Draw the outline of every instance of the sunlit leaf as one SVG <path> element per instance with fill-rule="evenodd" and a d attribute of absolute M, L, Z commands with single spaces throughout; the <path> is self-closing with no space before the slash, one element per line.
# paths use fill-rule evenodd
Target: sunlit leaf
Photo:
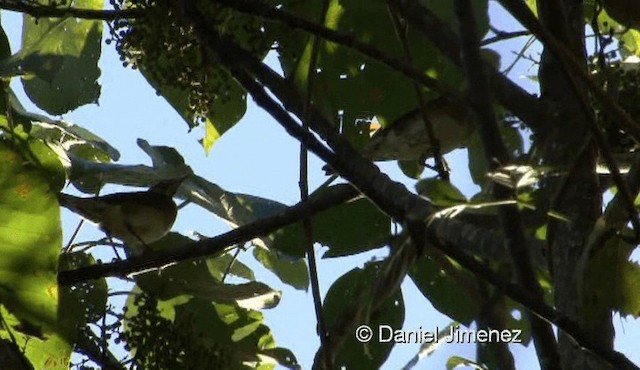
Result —
<path fill-rule="evenodd" d="M 57 331 L 59 327 L 57 271 L 58 252 L 62 242 L 59 207 L 52 193 L 54 184 L 60 184 L 54 178 L 64 178 L 64 173 L 57 173 L 48 156 L 39 145 L 26 145 L 14 146 L 3 139 L 0 143 L 0 214 L 0 285 L 0 298 L 3 320 L 16 338 L 19 345 L 36 368 L 67 369 L 71 346 Z M 0 337 L 11 338 L 4 325 Z"/>
<path fill-rule="evenodd" d="M 415 186 L 418 193 L 432 201 L 434 205 L 445 207 L 454 206 L 462 203 L 466 203 L 467 201 L 466 197 L 454 185 L 447 181 L 437 178 L 429 178 L 420 180 Z"/>

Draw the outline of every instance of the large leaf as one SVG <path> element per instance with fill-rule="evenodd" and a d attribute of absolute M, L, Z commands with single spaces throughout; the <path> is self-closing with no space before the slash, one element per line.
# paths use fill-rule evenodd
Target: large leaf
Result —
<path fill-rule="evenodd" d="M 181 296 L 187 296 L 218 303 L 230 304 L 253 309 L 271 308 L 278 304 L 281 294 L 262 283 L 256 282 L 250 282 L 242 284 L 225 284 L 220 281 L 211 270 L 207 259 L 202 258 L 195 260 L 188 260 L 157 270 L 153 270 L 136 276 L 136 282 L 141 289 L 159 299 L 168 300 Z M 149 248 L 176 247 L 187 243 L 191 240 L 176 233 L 171 233 L 156 243 L 151 244 Z"/>
<path fill-rule="evenodd" d="M 132 4 L 143 9 L 146 16 L 115 23 L 115 28 L 112 32 L 116 41 L 116 48 L 120 53 L 125 65 L 131 64 L 140 71 L 150 84 L 183 118 L 191 128 L 200 123 L 205 124 L 205 136 L 202 142 L 207 153 L 215 141 L 226 131 L 239 121 L 246 111 L 246 92 L 217 61 L 215 52 L 197 35 L 197 31 L 189 21 L 189 17 L 181 13 L 180 7 L 175 7 L 170 0 L 146 3 L 142 6 L 140 2 Z M 232 39 L 262 59 L 274 43 L 266 30 L 270 27 L 261 18 L 235 12 L 214 2 L 199 1 L 196 6 L 199 13 L 207 22 L 206 27 L 210 27 L 210 32 L 218 32 Z M 116 7 L 132 5 L 130 2 L 113 2 Z"/>
<path fill-rule="evenodd" d="M 418 181 L 415 186 L 418 193 L 423 196 L 428 198 L 434 205 L 442 207 L 448 207 L 458 205 L 462 203 L 466 203 L 467 201 L 466 197 L 454 185 L 447 181 L 437 178 L 428 178 Z"/>
<path fill-rule="evenodd" d="M 364 141 L 366 136 L 355 125 L 356 120 L 376 116 L 384 126 L 417 106 L 416 93 L 411 81 L 383 64 L 368 58 L 350 48 L 330 42 L 322 41 L 320 45 L 316 71 L 313 77 L 314 81 L 313 101 L 330 117 L 338 118 L 340 112 L 345 134 L 354 141 Z M 364 0 L 334 1 L 329 2 L 328 11 L 322 23 L 329 28 L 344 32 L 372 45 L 391 56 L 400 57 L 404 54 L 389 16 L 389 10 L 385 2 L 373 2 Z M 460 86 L 463 80 L 459 69 L 437 51 L 413 28 L 408 28 L 407 33 L 413 64 L 420 70 L 453 86 Z M 294 36 L 283 37 L 279 48 L 282 65 L 286 75 L 294 80 L 304 92 L 309 79 L 308 75 L 313 39 L 295 33 Z M 285 8 L 309 19 L 318 19 L 318 9 L 299 2 L 292 1 L 284 4 Z M 454 19 L 451 2 L 431 1 L 425 3 L 448 22 Z M 479 0 L 475 3 L 482 33 L 487 29 L 487 1 Z"/>
<path fill-rule="evenodd" d="M 265 267 L 272 272 L 283 282 L 297 289 L 302 290 L 307 289 L 309 285 L 309 278 L 306 260 L 302 258 L 292 258 L 274 249 L 269 250 L 256 246 L 253 253 L 255 259 L 261 263 Z"/>
<path fill-rule="evenodd" d="M 99 278 L 78 283 L 71 286 L 66 286 L 61 289 L 60 296 L 60 303 L 61 309 L 64 313 L 61 317 L 66 330 L 71 331 L 74 335 L 76 330 L 80 329 L 87 323 L 97 323 L 105 314 L 105 307 L 107 306 L 108 290 L 107 284 L 105 278 Z M 60 258 L 60 270 L 70 270 L 92 265 L 96 263 L 95 259 L 89 254 L 82 252 L 62 254 Z"/>
<path fill-rule="evenodd" d="M 16 139 L 11 145 L 5 140 L 0 141 L 0 234 L 0 298 L 3 321 L 8 325 L 19 346 L 36 368 L 67 369 L 71 346 L 57 332 L 59 316 L 58 305 L 57 264 L 58 254 L 62 241 L 59 208 L 51 191 L 62 186 L 59 178 L 64 178 L 64 173 L 55 173 L 56 167 L 49 164 L 56 157 L 37 142 L 21 142 Z M 0 335 L 4 338 L 12 338 L 3 325 Z"/>
<path fill-rule="evenodd" d="M 4 60 L 6 58 L 10 57 L 11 53 L 11 50 L 7 35 L 6 34 L 3 27 L 0 27 L 0 60 Z"/>
<path fill-rule="evenodd" d="M 489 169 L 486 159 L 483 145 L 477 130 L 471 136 L 469 140 L 468 151 L 468 160 L 471 177 L 474 183 L 482 187 L 486 184 L 488 180 L 487 173 Z M 500 125 L 500 131 L 507 150 L 515 156 L 522 154 L 524 145 L 522 137 L 518 129 L 504 123 Z"/>
<path fill-rule="evenodd" d="M 468 325 L 479 316 L 480 304 L 480 293 L 474 276 L 444 255 L 432 249 L 428 249 L 427 255 L 416 262 L 410 271 L 409 275 L 418 288 L 436 309 L 458 322 Z"/>
<path fill-rule="evenodd" d="M 640 317 L 640 292 L 637 288 L 640 284 L 640 264 L 629 259 L 636 246 L 628 243 L 618 236 L 614 236 L 599 249 L 590 259 L 585 273 L 583 291 L 583 300 L 588 314 L 602 307 L 615 310 L 623 315 L 631 315 L 635 317 Z"/>
<path fill-rule="evenodd" d="M 355 254 L 383 246 L 390 235 L 390 218 L 384 214 L 367 199 L 362 198 L 332 208 L 311 217 L 314 242 L 318 242 L 329 248 L 325 255 L 327 257 L 337 257 Z M 272 235 L 274 248 L 291 256 L 301 257 L 305 255 L 304 233 L 301 222 L 281 229 Z M 332 191 L 332 187 L 319 189 L 318 193 Z"/>
<path fill-rule="evenodd" d="M 335 368 L 350 369 L 377 369 L 384 363 L 395 343 L 391 338 L 389 332 L 401 328 L 404 321 L 404 303 L 401 291 L 399 290 L 382 304 L 379 313 L 367 318 L 361 317 L 357 323 L 360 327 L 348 328 L 345 341 L 336 357 L 334 364 Z M 366 305 L 366 301 L 356 301 L 369 295 L 357 296 L 361 293 L 369 292 L 379 278 L 383 263 L 369 263 L 363 268 L 356 268 L 348 272 L 335 281 L 326 296 L 323 307 L 326 322 L 329 327 L 337 324 L 342 315 L 355 308 L 354 303 Z M 364 338 L 370 332 L 369 340 L 358 341 L 356 337 Z M 376 299 L 374 296 L 369 299 Z"/>
<path fill-rule="evenodd" d="M 22 80 L 26 93 L 37 106 L 51 114 L 60 115 L 85 104 L 96 103 L 100 94 L 100 87 L 97 80 L 100 75 L 98 61 L 101 51 L 101 43 L 102 25 L 101 21 L 79 20 L 71 17 L 61 18 L 34 18 L 25 14 L 23 30 L 23 48 L 11 61 L 25 75 Z M 101 9 L 103 4 L 102 0 L 76 0 L 73 5 L 84 8 Z"/>

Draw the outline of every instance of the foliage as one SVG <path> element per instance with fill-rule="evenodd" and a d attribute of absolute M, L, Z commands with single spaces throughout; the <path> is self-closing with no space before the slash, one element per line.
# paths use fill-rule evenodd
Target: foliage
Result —
<path fill-rule="evenodd" d="M 323 342 L 314 362 L 314 368 L 368 369 L 383 366 L 397 341 L 358 341 L 353 332 L 357 326 L 402 328 L 407 308 L 400 287 L 407 276 L 436 309 L 454 321 L 473 328 L 520 331 L 522 345 L 535 344 L 543 368 L 570 368 L 573 361 L 595 368 L 632 366 L 613 347 L 612 312 L 638 318 L 639 265 L 631 260 L 638 244 L 637 200 L 640 189 L 639 170 L 632 165 L 628 177 L 621 178 L 618 171 L 638 150 L 637 117 L 639 34 L 633 4 L 622 1 L 586 1 L 580 12 L 552 12 L 567 5 L 503 0 L 498 2 L 535 36 L 543 56 L 538 60 L 521 52 L 514 63 L 525 59 L 539 69 L 540 98 L 514 84 L 514 77 L 500 71 L 501 42 L 516 36 L 502 31 L 486 0 L 406 1 L 327 0 L 323 2 L 231 0 L 111 0 L 108 10 L 98 0 L 38 1 L 0 2 L 0 7 L 24 12 L 21 49 L 11 51 L 5 27 L 0 34 L 0 356 L 18 368 L 59 369 L 97 365 L 107 368 L 188 369 L 300 368 L 294 353 L 278 345 L 260 310 L 277 308 L 283 293 L 257 280 L 251 266 L 237 260 L 233 249 L 248 245 L 256 261 L 294 289 L 311 289 L 320 309 L 318 329 Z M 271 199 L 226 190 L 189 167 L 190 160 L 170 146 L 155 146 L 140 138 L 137 145 L 151 158 L 152 166 L 119 163 L 118 143 L 109 143 L 82 126 L 54 118 L 100 100 L 102 38 L 119 53 L 122 67 L 139 71 L 153 88 L 185 121 L 189 130 L 204 125 L 201 144 L 205 152 L 245 115 L 249 94 L 287 130 L 357 190 L 326 182 L 295 207 Z M 110 245 L 117 258 L 122 245 L 105 240 L 64 246 L 56 196 L 67 179 L 80 192 L 95 195 L 107 184 L 148 187 L 164 179 L 185 178 L 175 198 L 198 206 L 233 226 L 229 233 L 197 240 L 172 232 L 148 247 L 144 254 L 103 264 L 88 246 Z M 392 135 L 400 150 L 414 142 L 428 143 L 421 159 L 397 163 L 408 177 L 387 178 L 352 148 L 366 148 L 374 122 L 384 126 L 373 135 Z M 323 257 L 338 265 L 344 257 L 375 251 L 378 259 L 352 268 L 333 283 L 322 301 L 317 294 L 315 267 L 308 255 L 316 242 L 325 248 Z M 479 343 L 477 359 L 450 356 L 445 367 L 512 368 L 512 347 L 497 342 Z M 468 170 L 462 174 L 474 190 L 452 181 L 440 152 L 462 147 L 468 154 Z M 450 143 L 437 125 L 455 118 L 476 124 L 460 142 Z M 582 23 L 595 34 L 588 56 L 561 52 L 584 42 Z M 559 23 L 582 26 L 553 40 L 536 26 L 539 16 L 545 27 L 564 32 Z M 125 285 L 126 302 L 116 302 L 111 276 L 123 278 L 132 273 Z M 579 352 L 554 337 L 549 321 L 587 350 Z M 26 110 L 13 90 L 19 78 L 30 103 L 47 115 Z M 445 101 L 446 110 L 429 109 L 434 101 Z M 262 62 L 270 54 L 277 57 L 278 66 Z M 425 343 L 424 352 L 431 354 L 438 343 Z M 415 193 L 393 180 L 413 184 Z M 604 164 L 606 175 L 595 171 Z"/>

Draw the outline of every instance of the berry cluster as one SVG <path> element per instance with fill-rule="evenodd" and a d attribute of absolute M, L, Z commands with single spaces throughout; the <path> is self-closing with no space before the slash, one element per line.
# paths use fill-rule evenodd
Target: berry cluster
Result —
<path fill-rule="evenodd" d="M 220 65 L 214 52 L 200 41 L 192 22 L 182 9 L 182 1 L 168 0 L 110 0 L 116 10 L 127 9 L 142 9 L 142 16 L 128 19 L 123 18 L 116 19 L 111 26 L 111 39 L 107 42 L 114 43 L 124 65 L 140 70 L 162 95 L 173 95 L 182 94 L 187 96 L 187 104 L 194 124 L 205 119 L 215 102 L 224 104 L 229 98 L 228 92 L 231 85 L 230 76 Z M 272 44 L 267 40 L 265 30 L 260 20 L 239 14 L 207 1 L 189 0 L 195 2 L 196 7 L 212 29 L 234 40 L 249 50 L 264 55 Z"/>
<path fill-rule="evenodd" d="M 230 364 L 233 360 L 232 350 L 212 341 L 194 340 L 194 335 L 201 336 L 197 325 L 191 320 L 184 319 L 181 324 L 177 324 L 161 316 L 157 308 L 158 301 L 145 293 L 140 293 L 135 299 L 137 313 L 130 316 L 127 322 L 127 329 L 126 337 L 127 349 L 133 348 L 135 352 L 134 359 L 140 369 L 202 369 L 205 363 L 207 369 L 222 369 L 235 368 Z"/>

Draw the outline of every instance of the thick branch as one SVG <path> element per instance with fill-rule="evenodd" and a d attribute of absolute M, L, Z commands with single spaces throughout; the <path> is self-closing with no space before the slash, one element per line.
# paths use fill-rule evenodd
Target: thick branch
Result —
<path fill-rule="evenodd" d="M 510 283 L 505 278 L 494 272 L 488 267 L 478 262 L 474 258 L 452 246 L 438 245 L 437 247 L 453 258 L 463 266 L 504 291 L 517 302 L 522 304 L 534 313 L 545 320 L 556 325 L 584 347 L 622 369 L 639 369 L 624 356 L 617 352 L 603 349 L 592 342 L 590 337 L 585 334 L 577 324 L 547 305 L 541 300 L 535 297 L 518 285 Z M 278 119 L 282 119 L 286 121 L 291 119 L 284 111 L 274 112 L 283 109 L 272 101 L 266 108 Z M 255 85 L 251 84 L 250 88 L 255 91 L 251 94 L 259 95 L 260 105 L 272 99 L 266 94 L 254 89 Z M 430 227 L 427 227 L 427 237 L 434 242 L 441 243 L 435 236 Z M 302 135 L 296 137 L 307 144 L 307 140 L 318 140 L 313 137 L 306 138 Z M 326 160 L 332 160 L 331 157 L 326 157 L 326 153 L 314 153 Z M 352 312 L 348 317 L 354 319 L 358 317 L 357 312 Z M 395 271 L 398 266 L 391 264 L 389 268 Z M 399 279 L 398 274 L 391 274 L 395 281 Z M 378 286 L 386 283 L 388 287 L 391 282 L 381 282 Z M 307 132 L 302 130 L 297 134 L 303 134 Z M 307 145 L 313 151 L 314 145 Z M 242 82 L 247 83 L 248 81 L 242 78 Z M 401 258 L 400 262 L 405 262 Z"/>
<path fill-rule="evenodd" d="M 332 41 L 355 50 L 382 63 L 413 80 L 430 89 L 453 100 L 462 98 L 458 90 L 426 75 L 424 72 L 401 60 L 390 56 L 372 45 L 363 42 L 348 34 L 339 32 L 325 27 L 319 24 L 299 17 L 291 13 L 254 0 L 213 0 L 216 2 L 240 12 L 261 17 L 267 20 L 281 22 L 294 29 L 301 29 L 326 40 Z"/>
<path fill-rule="evenodd" d="M 253 0 L 214 0 L 217 2 L 241 12 L 258 16 L 283 23 L 294 29 L 301 29 L 328 40 L 353 49 L 384 64 L 427 87 L 441 94 L 454 98 L 461 99 L 459 92 L 427 76 L 422 72 L 398 59 L 393 58 L 371 45 L 360 41 L 353 36 L 330 29 L 287 12 Z M 550 118 L 553 114 L 551 107 L 540 101 L 495 69 L 491 68 L 489 71 L 492 84 L 495 90 L 496 96 L 500 103 L 520 118 L 535 130 L 544 128 L 550 122 Z M 459 42 L 449 25 L 440 20 L 418 3 L 410 0 L 391 0 L 391 3 L 398 7 L 404 17 L 409 21 L 444 54 L 455 63 L 460 65 L 460 54 Z"/>
<path fill-rule="evenodd" d="M 542 319 L 553 324 L 570 337 L 581 347 L 588 350 L 613 365 L 614 369 L 631 369 L 640 370 L 640 368 L 619 352 L 600 346 L 596 338 L 586 333 L 579 324 L 550 306 L 527 290 L 516 284 L 512 283 L 507 279 L 461 249 L 438 240 L 429 239 L 431 234 L 427 231 L 427 240 L 431 241 L 432 245 L 453 259 L 461 265 L 479 277 L 495 286 L 516 302 L 522 305 Z"/>
<path fill-rule="evenodd" d="M 65 7 L 47 6 L 22 0 L 0 0 L 0 8 L 6 10 L 14 11 L 24 13 L 36 18 L 63 18 L 70 17 L 91 20 L 96 20 L 111 21 L 116 19 L 127 18 L 131 19 L 140 17 L 144 14 L 142 9 L 106 10 L 89 9 L 83 8 Z"/>

